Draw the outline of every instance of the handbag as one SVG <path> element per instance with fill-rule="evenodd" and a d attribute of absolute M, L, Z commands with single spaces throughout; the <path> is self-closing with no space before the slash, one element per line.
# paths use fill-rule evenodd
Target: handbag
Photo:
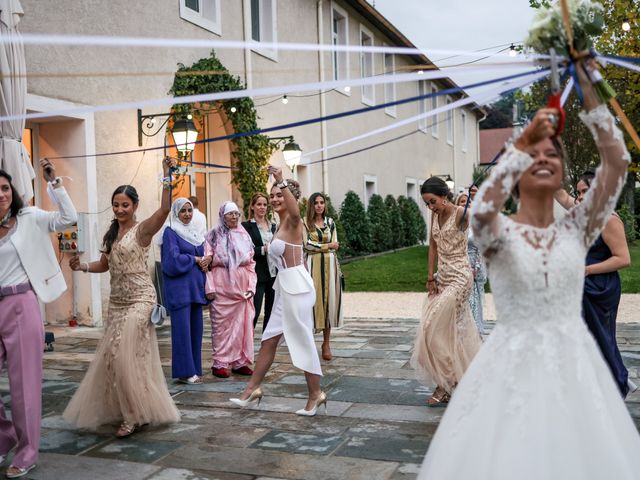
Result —
<path fill-rule="evenodd" d="M 157 303 L 153 307 L 150 318 L 151 323 L 157 327 L 162 326 L 164 322 L 168 316 L 168 314 L 164 306 L 161 305 Z"/>
<path fill-rule="evenodd" d="M 155 246 L 153 247 L 154 253 L 154 270 L 155 274 L 158 293 L 161 303 L 156 303 L 153 308 L 151 312 L 150 318 L 150 322 L 156 327 L 162 326 L 169 315 L 166 309 L 162 304 L 163 303 L 162 292 L 162 287 L 160 283 L 158 272 L 157 263 L 155 260 Z"/>

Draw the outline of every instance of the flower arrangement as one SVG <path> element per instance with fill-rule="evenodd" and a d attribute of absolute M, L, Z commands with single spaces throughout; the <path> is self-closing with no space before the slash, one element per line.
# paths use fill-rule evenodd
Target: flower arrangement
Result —
<path fill-rule="evenodd" d="M 548 8 L 541 8 L 535 16 L 527 38 L 524 43 L 525 47 L 538 53 L 547 54 L 552 47 L 560 55 L 570 56 L 571 51 L 563 22 L 563 14 L 560 1 Z M 593 47 L 592 37 L 602 33 L 604 26 L 603 7 L 600 3 L 589 0 L 569 0 L 568 5 L 573 33 L 573 48 L 578 52 L 589 50 Z"/>
<path fill-rule="evenodd" d="M 593 56 L 593 37 L 602 34 L 604 27 L 604 8 L 601 3 L 591 0 L 568 0 L 567 4 L 573 39 L 573 45 L 569 45 L 569 41 L 565 27 L 562 8 L 559 1 L 547 8 L 540 8 L 535 17 L 527 38 L 524 43 L 525 48 L 541 54 L 547 54 L 553 48 L 557 54 L 573 59 L 569 65 L 569 70 L 575 72 L 575 67 L 573 54 L 587 51 Z M 599 96 L 605 102 L 615 96 L 615 92 L 597 70 L 590 73 L 591 79 Z"/>

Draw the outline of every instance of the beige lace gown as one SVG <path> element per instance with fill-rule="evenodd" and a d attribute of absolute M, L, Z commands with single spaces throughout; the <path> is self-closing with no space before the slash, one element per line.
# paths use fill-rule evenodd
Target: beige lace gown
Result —
<path fill-rule="evenodd" d="M 105 324 L 105 333 L 97 348 L 96 354 L 82 382 L 63 414 L 65 420 L 79 427 L 94 430 L 100 425 L 125 421 L 131 424 L 161 424 L 179 421 L 180 415 L 169 393 L 160 360 L 155 329 L 150 322 L 150 314 L 156 300 L 155 290 L 147 270 L 148 247 L 141 247 L 137 240 L 138 223 L 121 240 L 113 244 L 112 250 L 108 257 L 111 280 L 111 290 L 108 314 Z"/>
<path fill-rule="evenodd" d="M 455 211 L 440 228 L 437 214 L 434 214 L 432 234 L 437 245 L 438 268 L 436 279 L 439 294 L 426 296 L 423 306 L 421 322 L 419 326 L 411 364 L 419 372 L 425 383 L 434 383 L 449 392 L 455 387 L 480 347 L 481 341 L 470 310 L 469 298 L 473 284 L 473 276 L 467 253 L 467 231 L 460 229 L 456 222 Z"/>

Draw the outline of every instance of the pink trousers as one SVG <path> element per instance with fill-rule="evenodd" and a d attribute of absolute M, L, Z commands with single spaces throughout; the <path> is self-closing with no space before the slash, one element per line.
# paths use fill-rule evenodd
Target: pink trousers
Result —
<path fill-rule="evenodd" d="M 41 388 L 42 384 L 44 332 L 39 306 L 34 292 L 30 290 L 24 293 L 4 297 L 0 301 L 0 367 L 7 366 L 11 400 L 11 420 L 7 419 L 4 407 L 0 399 L 0 454 L 5 455 L 14 447 L 16 448 L 12 464 L 24 468 L 37 463 L 40 438 L 41 412 Z"/>

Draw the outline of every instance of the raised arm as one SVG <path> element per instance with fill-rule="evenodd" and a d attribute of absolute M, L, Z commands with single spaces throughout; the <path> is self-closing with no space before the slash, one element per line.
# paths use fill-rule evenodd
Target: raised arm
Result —
<path fill-rule="evenodd" d="M 615 125 L 615 120 L 604 103 L 602 104 L 584 70 L 578 65 L 577 71 L 584 94 L 584 105 L 585 111 L 580 113 L 580 117 L 592 134 L 600 154 L 601 162 L 595 173 L 594 179 L 582 202 L 571 211 L 570 215 L 584 234 L 585 245 L 589 247 L 601 232 L 614 210 L 626 178 L 630 155 L 626 148 L 622 133 Z M 594 61 L 584 65 L 591 70 L 595 68 Z"/>
<path fill-rule="evenodd" d="M 153 213 L 150 217 L 140 223 L 137 234 L 137 239 L 140 245 L 145 247 L 151 244 L 152 238 L 160 229 L 163 225 L 171 209 L 171 190 L 169 182 L 170 172 L 176 165 L 176 159 L 166 156 L 163 160 L 163 175 L 165 180 L 163 180 L 163 190 L 160 208 Z"/>
<path fill-rule="evenodd" d="M 294 229 L 299 227 L 301 223 L 301 218 L 298 203 L 295 197 L 288 187 L 284 186 L 285 181 L 283 177 L 282 169 L 271 165 L 268 168 L 268 172 L 273 175 L 277 185 L 281 190 L 283 195 L 284 203 L 288 213 L 288 222 L 291 228 Z"/>
<path fill-rule="evenodd" d="M 555 134 L 555 128 L 550 117 L 558 114 L 557 110 L 544 108 L 538 111 L 531 122 L 514 144 L 507 149 L 491 172 L 488 178 L 482 183 L 473 203 L 473 214 L 470 219 L 474 238 L 481 253 L 488 257 L 493 253 L 498 236 L 498 218 L 501 210 L 522 175 L 533 163 L 532 157 L 526 152 L 527 148 Z"/>
<path fill-rule="evenodd" d="M 563 187 L 555 193 L 554 198 L 565 210 L 569 210 L 575 206 L 576 202 L 575 198 L 570 195 Z"/>
<path fill-rule="evenodd" d="M 58 210 L 54 211 L 36 210 L 37 222 L 44 227 L 45 223 L 48 231 L 61 231 L 71 227 L 77 222 L 77 212 L 68 194 L 62 185 L 62 179 L 55 176 L 55 169 L 48 159 L 44 158 L 39 161 L 43 169 L 43 177 L 48 182 L 47 187 L 47 192 L 51 200 L 57 206 Z"/>

